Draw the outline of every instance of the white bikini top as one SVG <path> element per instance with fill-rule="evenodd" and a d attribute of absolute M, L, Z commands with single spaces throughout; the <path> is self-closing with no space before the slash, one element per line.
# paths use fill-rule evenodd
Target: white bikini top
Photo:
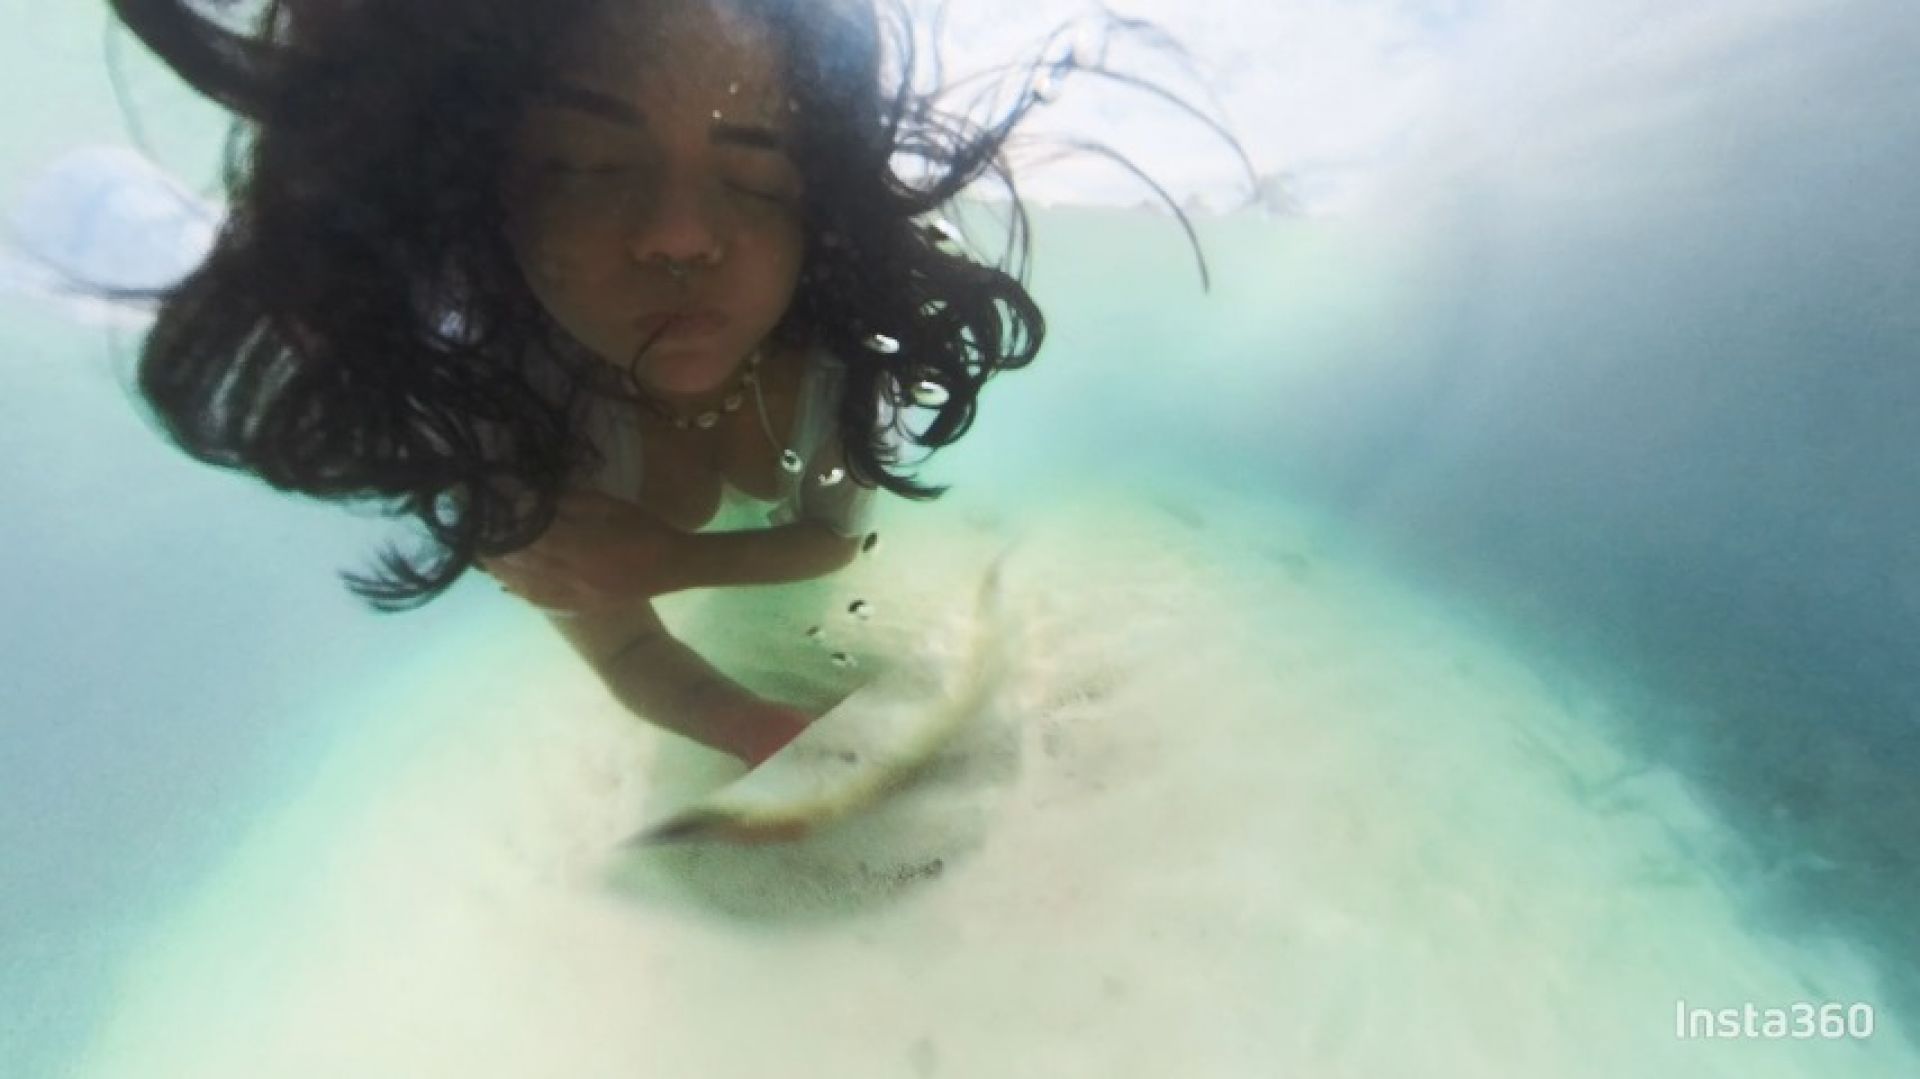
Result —
<path fill-rule="evenodd" d="M 823 348 L 810 351 L 799 391 L 793 428 L 783 440 L 772 428 L 757 384 L 753 392 L 761 423 L 773 445 L 783 448 L 780 495 L 772 500 L 759 499 L 722 482 L 722 509 L 701 531 L 728 530 L 754 524 L 757 518 L 776 526 L 803 520 L 817 520 L 842 537 L 852 538 L 868 532 L 875 490 L 855 482 L 833 458 L 839 404 L 844 389 L 846 366 Z M 606 398 L 593 398 L 587 416 L 588 433 L 605 459 L 587 482 L 612 497 L 638 502 L 643 471 L 641 439 L 628 407 Z"/>

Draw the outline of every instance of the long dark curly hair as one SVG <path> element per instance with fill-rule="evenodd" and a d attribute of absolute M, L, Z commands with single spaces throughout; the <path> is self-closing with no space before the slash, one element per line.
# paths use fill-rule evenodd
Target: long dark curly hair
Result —
<path fill-rule="evenodd" d="M 417 519 L 432 541 L 413 557 L 389 547 L 375 575 L 342 574 L 349 587 L 381 611 L 416 608 L 446 590 L 476 560 L 524 547 L 548 527 L 570 475 L 594 454 L 575 406 L 589 383 L 588 359 L 553 342 L 558 329 L 533 296 L 509 247 L 500 191 L 511 129 L 567 30 L 605 0 L 270 0 L 242 19 L 230 0 L 111 0 L 119 19 L 187 83 L 237 115 L 225 165 L 229 214 L 206 261 L 178 284 L 148 296 L 161 302 L 139 357 L 137 389 L 170 438 L 196 460 L 256 475 L 277 489 L 326 500 L 377 504 L 385 515 Z M 896 434 L 930 452 L 958 440 L 973 423 L 979 391 L 992 375 L 1030 364 L 1045 338 L 1045 318 L 1026 288 L 1028 221 L 1002 152 L 1017 125 L 1075 70 L 1146 85 L 1103 67 L 1110 35 L 1154 32 L 1146 25 L 1106 15 L 1060 28 L 1028 65 L 1001 70 L 1018 80 L 985 121 L 936 107 L 936 91 L 919 87 L 913 18 L 899 5 L 866 0 L 729 0 L 784 41 L 792 95 L 805 118 L 793 156 L 807 182 L 801 282 L 776 337 L 828 349 L 849 367 L 838 427 L 853 479 L 915 499 L 942 493 L 897 472 L 878 402 L 931 420 Z M 992 265 L 972 257 L 940 212 L 982 177 L 1003 183 L 1011 204 L 1004 254 Z M 535 348 L 559 361 L 573 388 L 560 400 L 536 390 L 526 360 Z"/>

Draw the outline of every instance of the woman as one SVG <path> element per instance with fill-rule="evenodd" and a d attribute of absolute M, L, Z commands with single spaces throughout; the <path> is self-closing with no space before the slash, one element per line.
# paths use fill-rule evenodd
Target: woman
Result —
<path fill-rule="evenodd" d="M 937 211 L 983 175 L 1006 177 L 1000 152 L 1014 129 L 1066 71 L 1093 63 L 1085 45 L 1033 67 L 1011 107 L 982 127 L 945 115 L 914 89 L 911 39 L 901 19 L 897 84 L 882 83 L 883 25 L 870 0 L 559 0 L 286 0 L 268 5 L 256 35 L 243 35 L 172 0 L 114 0 L 122 20 L 191 84 L 251 122 L 228 176 L 233 211 L 206 263 L 167 295 L 141 358 L 140 389 L 178 444 L 203 461 L 254 473 L 279 488 L 326 499 L 383 500 L 421 521 L 435 547 L 422 563 L 387 551 L 381 575 L 347 580 L 383 610 L 432 599 L 476 563 L 543 610 L 624 703 L 647 719 L 755 765 L 796 736 L 812 717 L 739 687 L 664 630 L 650 600 L 680 589 L 794 581 L 833 572 L 858 554 L 876 487 L 919 499 L 940 493 L 893 472 L 902 441 L 937 450 L 965 434 L 986 379 L 1032 361 L 1045 334 L 1042 314 L 1024 287 L 1025 221 L 1016 199 L 1011 268 L 981 264 L 958 250 Z M 727 501 L 765 504 L 769 528 L 703 532 Z M 910 405 L 932 416 L 919 431 L 901 422 Z M 903 156 L 920 163 L 913 183 L 895 173 Z"/>

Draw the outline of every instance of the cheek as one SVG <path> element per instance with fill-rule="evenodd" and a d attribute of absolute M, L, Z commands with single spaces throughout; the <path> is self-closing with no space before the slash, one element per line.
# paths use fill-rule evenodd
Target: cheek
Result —
<path fill-rule="evenodd" d="M 524 275 L 536 289 L 562 289 L 604 279 L 621 269 L 620 252 L 608 244 L 586 244 L 568 241 L 540 228 L 535 223 L 525 223 L 516 228 L 511 237 L 512 246 Z"/>
<path fill-rule="evenodd" d="M 741 283 L 753 294 L 758 306 L 778 309 L 770 312 L 775 318 L 784 313 L 797 287 L 803 251 L 803 244 L 799 227 L 795 226 L 755 236 L 753 243 L 740 245 L 737 267 Z"/>
<path fill-rule="evenodd" d="M 548 314 L 582 341 L 593 343 L 599 338 L 596 328 L 609 317 L 620 314 L 620 293 L 632 268 L 623 251 L 615 245 L 570 243 L 543 233 L 523 220 L 515 223 L 507 238 L 524 282 Z"/>
<path fill-rule="evenodd" d="M 536 289 L 552 291 L 597 283 L 625 269 L 628 257 L 624 246 L 617 242 L 616 230 L 593 227 L 583 215 L 591 206 L 569 213 L 569 207 L 550 193 L 528 182 L 514 189 L 513 208 L 505 222 L 507 237 L 525 277 Z"/>
<path fill-rule="evenodd" d="M 560 254 L 516 249 L 522 276 L 531 294 L 551 319 L 578 340 L 594 349 L 614 348 L 622 343 L 604 337 L 611 319 L 616 319 L 619 305 L 609 303 L 608 295 L 614 291 L 608 282 L 606 273 L 593 274 L 578 258 L 571 260 Z"/>

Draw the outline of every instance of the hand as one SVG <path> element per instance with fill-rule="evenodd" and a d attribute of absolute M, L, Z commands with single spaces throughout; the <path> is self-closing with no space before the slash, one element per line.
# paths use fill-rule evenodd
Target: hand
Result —
<path fill-rule="evenodd" d="M 800 735 L 813 721 L 815 717 L 801 709 L 756 697 L 730 695 L 706 711 L 703 718 L 725 743 L 715 746 L 745 762 L 750 769 L 759 766 Z"/>
<path fill-rule="evenodd" d="M 677 590 L 682 584 L 675 576 L 688 535 L 631 503 L 589 490 L 574 490 L 561 495 L 556 519 L 534 544 L 501 558 L 482 560 L 481 568 L 501 581 L 507 590 L 545 611 L 568 613 L 590 613 Z"/>

